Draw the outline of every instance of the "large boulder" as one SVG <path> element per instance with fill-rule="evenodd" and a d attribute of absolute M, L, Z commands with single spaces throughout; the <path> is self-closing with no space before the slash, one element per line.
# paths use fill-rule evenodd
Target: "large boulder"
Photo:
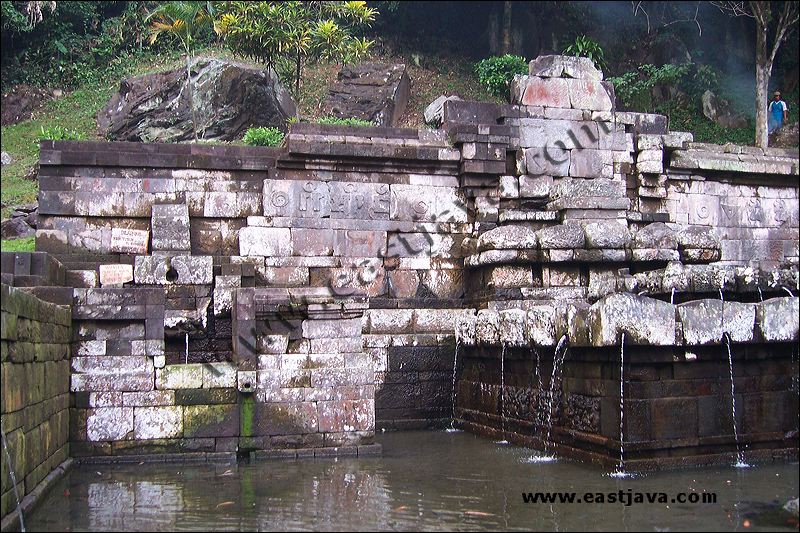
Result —
<path fill-rule="evenodd" d="M 200 57 L 190 64 L 193 97 L 187 89 L 187 75 L 186 68 L 129 78 L 122 81 L 118 92 L 114 94 L 106 106 L 98 112 L 97 121 L 101 131 L 110 139 L 128 141 L 161 142 L 175 142 L 192 140 L 194 136 L 192 124 L 195 119 L 197 136 L 201 139 L 227 141 L 240 139 L 249 127 L 273 126 L 285 131 L 287 118 L 297 116 L 296 105 L 273 71 L 266 71 L 226 60 Z"/>
<path fill-rule="evenodd" d="M 338 73 L 338 81 L 330 87 L 325 106 L 332 115 L 342 119 L 351 118 L 366 120 L 380 126 L 396 126 L 405 109 L 410 96 L 410 81 L 404 64 L 365 63 L 357 66 L 346 66 Z"/>
<path fill-rule="evenodd" d="M 741 128 L 747 126 L 747 121 L 745 117 L 735 114 L 730 108 L 730 104 L 726 101 L 719 98 L 710 90 L 706 90 L 703 94 L 701 98 L 703 114 L 709 119 L 727 128 Z"/>
<path fill-rule="evenodd" d="M 11 89 L 10 91 L 2 94 L 1 117 L 0 123 L 4 126 L 14 124 L 31 118 L 32 114 L 39 109 L 49 100 L 54 96 L 45 89 L 38 88 L 24 84 L 20 84 Z"/>

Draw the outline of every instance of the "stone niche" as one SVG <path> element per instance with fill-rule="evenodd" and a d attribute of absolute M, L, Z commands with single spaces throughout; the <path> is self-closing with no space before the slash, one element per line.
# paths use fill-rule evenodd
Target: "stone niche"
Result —
<path fill-rule="evenodd" d="M 372 358 L 362 348 L 362 318 L 369 303 L 365 295 L 344 290 L 336 292 L 326 288 L 283 289 L 263 288 L 244 288 L 235 290 L 233 307 L 234 359 L 237 369 L 238 388 L 243 397 L 239 449 L 344 448 L 365 451 L 373 441 L 375 424 L 374 373 Z"/>

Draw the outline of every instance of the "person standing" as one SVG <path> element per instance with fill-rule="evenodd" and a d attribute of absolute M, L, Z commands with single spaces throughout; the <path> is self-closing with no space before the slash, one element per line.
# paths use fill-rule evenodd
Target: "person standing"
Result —
<path fill-rule="evenodd" d="M 788 118 L 788 111 L 786 103 L 782 100 L 780 91 L 775 91 L 773 101 L 770 102 L 768 109 L 768 131 L 771 135 L 776 130 L 781 128 Z"/>

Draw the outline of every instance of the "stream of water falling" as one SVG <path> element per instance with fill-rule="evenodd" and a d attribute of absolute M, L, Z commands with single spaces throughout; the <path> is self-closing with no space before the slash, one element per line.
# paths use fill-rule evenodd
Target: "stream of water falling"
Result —
<path fill-rule="evenodd" d="M 501 377 L 500 400 L 501 428 L 501 439 L 497 444 L 509 444 L 505 437 L 505 401 L 504 397 L 505 385 L 504 375 L 505 377 L 504 366 L 504 361 L 507 344 L 502 342 L 501 359 Z"/>
<path fill-rule="evenodd" d="M 8 468 L 10 480 L 12 484 L 16 503 L 16 508 L 20 524 L 20 529 L 23 533 L 26 531 L 24 523 L 18 487 L 16 478 L 7 444 L 6 435 L 2 427 L 2 422 L 0 422 L 0 436 L 2 439 L 2 445 L 5 456 L 7 468 Z"/>
<path fill-rule="evenodd" d="M 536 357 L 535 375 L 537 382 L 537 389 L 536 415 L 535 422 L 540 433 L 540 439 L 541 437 L 541 432 L 544 425 L 544 420 L 540 404 L 541 402 L 543 387 L 540 364 L 541 366 L 541 354 L 537 347 L 533 349 Z"/>
<path fill-rule="evenodd" d="M 751 466 L 744 461 L 743 454 L 741 450 L 739 442 L 738 429 L 736 419 L 736 406 L 734 380 L 731 344 L 730 334 L 724 332 L 723 336 L 726 343 L 728 354 L 729 367 L 731 390 L 731 398 L 732 422 L 735 439 L 737 450 L 737 460 L 734 466 L 738 468 L 745 468 Z"/>
<path fill-rule="evenodd" d="M 457 363 L 458 359 L 458 355 L 460 344 L 460 340 L 456 339 L 455 349 L 453 370 L 452 379 L 452 399 L 451 422 L 451 427 L 446 430 L 449 432 L 454 432 L 459 431 L 454 427 L 455 419 L 456 391 Z"/>
<path fill-rule="evenodd" d="M 671 291 L 670 302 L 670 304 L 674 304 L 674 298 L 676 290 L 674 287 L 673 287 Z"/>
<path fill-rule="evenodd" d="M 790 297 L 794 297 L 793 292 L 792 294 L 791 290 L 784 286 L 781 286 L 782 289 L 788 293 Z"/>
<path fill-rule="evenodd" d="M 763 303 L 763 295 L 762 291 L 760 287 L 758 287 L 759 298 Z"/>
<path fill-rule="evenodd" d="M 620 349 L 620 397 L 619 438 L 620 442 L 619 457 L 619 463 L 616 471 L 610 474 L 613 477 L 626 477 L 630 474 L 626 473 L 624 469 L 624 406 L 624 352 L 625 332 L 621 332 Z"/>
<path fill-rule="evenodd" d="M 568 339 L 567 335 L 563 335 L 559 340 L 555 349 L 550 385 L 549 384 L 547 413 L 546 434 L 544 441 L 544 450 L 542 455 L 535 455 L 529 458 L 526 462 L 547 462 L 556 460 L 555 456 L 550 454 L 552 423 L 553 412 L 555 401 L 556 386 L 566 355 L 568 344 Z M 539 381 L 541 388 L 541 377 Z"/>
<path fill-rule="evenodd" d="M 185 363 L 188 364 L 189 347 L 188 342 L 188 333 L 189 332 L 185 333 Z"/>

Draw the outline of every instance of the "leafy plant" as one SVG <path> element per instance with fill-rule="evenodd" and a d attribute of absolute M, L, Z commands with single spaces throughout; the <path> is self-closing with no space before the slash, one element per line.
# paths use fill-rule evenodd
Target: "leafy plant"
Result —
<path fill-rule="evenodd" d="M 214 5 L 211 1 L 170 1 L 162 4 L 148 16 L 147 20 L 153 20 L 152 25 L 150 43 L 154 43 L 160 35 L 167 34 L 180 41 L 186 57 L 187 84 L 190 95 L 190 106 L 195 142 L 198 138 L 196 127 L 196 122 L 193 87 L 192 86 L 190 65 L 194 50 L 197 44 L 197 33 L 204 26 L 213 26 Z"/>
<path fill-rule="evenodd" d="M 653 88 L 657 86 L 668 86 L 677 87 L 689 71 L 691 64 L 686 63 L 681 65 L 667 64 L 657 67 L 651 64 L 640 65 L 637 70 L 625 73 L 620 76 L 608 78 L 614 85 L 616 94 L 626 108 L 642 112 L 653 112 L 655 103 L 652 94 Z"/>
<path fill-rule="evenodd" d="M 45 128 L 43 125 L 37 139 L 37 143 L 42 140 L 83 140 L 86 138 L 84 134 L 74 129 L 67 128 L 59 125 L 56 125 Z"/>
<path fill-rule="evenodd" d="M 508 96 L 510 84 L 513 79 L 515 74 L 526 74 L 528 71 L 528 65 L 524 57 L 507 54 L 505 55 L 492 57 L 482 60 L 476 64 L 476 70 L 480 83 L 485 86 L 492 95 L 497 96 Z"/>
<path fill-rule="evenodd" d="M 372 122 L 361 119 L 351 118 L 342 118 L 331 116 L 323 117 L 316 121 L 316 123 L 324 125 L 354 126 L 358 126 L 362 127 L 367 126 L 374 126 L 376 125 Z"/>
<path fill-rule="evenodd" d="M 285 137 L 285 134 L 275 127 L 255 127 L 253 128 L 249 128 L 242 139 L 245 144 L 253 146 L 279 146 L 283 141 Z"/>
<path fill-rule="evenodd" d="M 605 70 L 606 66 L 603 49 L 599 43 L 584 35 L 578 35 L 575 40 L 564 48 L 564 53 L 570 55 L 581 57 L 586 57 L 592 60 L 596 67 L 601 70 Z"/>
<path fill-rule="evenodd" d="M 291 62 L 294 68 L 291 74 L 295 87 L 295 95 L 299 94 L 302 69 L 308 59 L 338 60 L 344 63 L 358 61 L 366 57 L 373 42 L 353 35 L 352 31 L 371 25 L 378 13 L 375 9 L 368 7 L 365 1 L 324 1 L 310 2 L 292 1 L 270 2 L 230 1 L 220 3 L 220 15 L 215 25 L 215 30 L 224 37 L 225 44 L 235 53 L 263 63 L 269 68 L 275 68 L 279 62 Z"/>

